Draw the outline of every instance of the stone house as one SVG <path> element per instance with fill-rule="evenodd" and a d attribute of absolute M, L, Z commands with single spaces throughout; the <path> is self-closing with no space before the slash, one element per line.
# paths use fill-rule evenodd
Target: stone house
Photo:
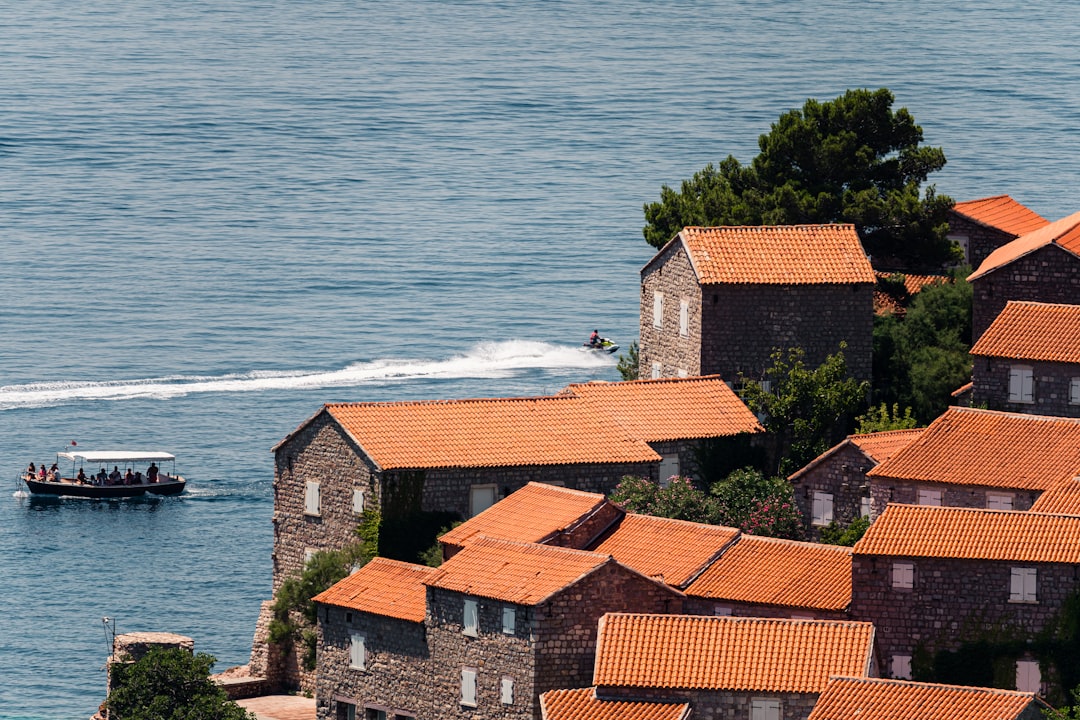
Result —
<path fill-rule="evenodd" d="M 997 410 L 1055 416 L 1080 417 L 1080 305 L 1063 305 L 1010 300 L 971 350 L 973 361 L 973 404 Z"/>
<path fill-rule="evenodd" d="M 1068 304 L 1080 304 L 1080 212 L 1067 217 L 1044 226 L 1021 236 L 991 253 L 968 278 L 973 292 L 972 338 L 977 341 L 1010 300 Z"/>
<path fill-rule="evenodd" d="M 1076 569 L 1080 562 L 1080 517 L 1030 512 L 891 504 L 853 548 L 852 617 L 873 623 L 877 631 L 877 660 L 885 676 L 910 679 L 912 658 L 921 652 L 955 651 L 966 642 L 993 640 L 1005 626 L 1022 640 L 1032 638 L 1054 621 L 1064 602 L 1076 592 Z M 1042 685 L 1038 659 L 1023 650 L 1015 650 L 1016 690 L 1039 693 Z"/>
<path fill-rule="evenodd" d="M 686 599 L 684 606 L 688 614 L 723 616 L 847 620 L 851 596 L 851 548 L 743 534 L 685 588 Z"/>
<path fill-rule="evenodd" d="M 864 677 L 871 675 L 875 628 L 870 623 L 838 621 L 632 614 L 606 614 L 600 622 L 594 679 L 596 698 L 690 703 L 693 715 L 708 718 L 726 717 L 753 720 L 805 720 L 832 675 Z"/>
<path fill-rule="evenodd" d="M 873 296 L 876 279 L 853 225 L 811 225 L 746 227 L 685 227 L 641 270 L 641 293 L 639 373 L 643 378 L 717 374 L 729 382 L 737 382 L 740 375 L 760 380 L 775 349 L 803 348 L 807 365 L 815 367 L 846 343 L 845 357 L 850 374 L 861 381 L 871 379 Z"/>
<path fill-rule="evenodd" d="M 543 693 L 540 697 L 543 720 L 687 720 L 690 715 L 690 703 L 668 702 L 647 702 L 597 698 L 595 688 L 584 688 L 553 690 Z"/>
<path fill-rule="evenodd" d="M 918 438 L 924 430 L 919 428 L 851 435 L 790 476 L 788 480 L 793 485 L 795 501 L 802 515 L 808 538 L 816 540 L 820 538 L 821 529 L 835 522 L 841 526 L 847 526 L 857 518 L 871 516 L 870 487 L 866 474 L 880 463 L 890 458 Z"/>
<path fill-rule="evenodd" d="M 956 203 L 948 214 L 949 231 L 948 238 L 957 244 L 964 252 L 964 262 L 976 269 L 993 251 L 1019 237 L 1047 225 L 1049 221 L 1005 194 L 974 200 Z"/>
<path fill-rule="evenodd" d="M 1023 510 L 1030 509 L 1040 495 L 1080 473 L 1080 419 L 1021 414 L 953 406 L 927 427 L 919 438 L 866 473 L 871 493 L 871 518 L 877 518 L 889 503 L 937 506 Z"/>
<path fill-rule="evenodd" d="M 900 718 L 917 718 L 921 720 L 1042 720 L 1044 711 L 1049 707 L 1033 693 L 978 687 L 968 687 L 873 678 L 856 678 L 834 677 L 829 682 L 807 720 L 896 720 Z"/>

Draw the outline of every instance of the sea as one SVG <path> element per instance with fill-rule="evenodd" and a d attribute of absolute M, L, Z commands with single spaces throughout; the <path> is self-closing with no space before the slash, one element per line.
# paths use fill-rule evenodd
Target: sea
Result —
<path fill-rule="evenodd" d="M 931 179 L 938 191 L 962 200 L 1007 193 L 1051 220 L 1080 210 L 1080 50 L 1068 29 L 1076 11 L 1058 2 L 797 1 L 480 0 L 471 1 L 201 0 L 4 0 L 0 5 L 0 687 L 0 719 L 86 719 L 103 699 L 111 632 L 168 631 L 188 635 L 223 668 L 247 663 L 260 602 L 271 597 L 272 447 L 327 402 L 553 394 L 570 382 L 619 379 L 614 358 L 580 350 L 593 328 L 626 347 L 637 338 L 639 270 L 654 252 L 642 239 L 643 203 L 729 154 L 747 163 L 779 113 L 856 88 L 888 87 L 923 127 L 925 144 L 943 147 L 949 164 Z M 71 447 L 94 450 L 131 449 L 172 451 L 191 487 L 179 498 L 119 501 L 30 499 L 16 481 L 21 469 Z"/>

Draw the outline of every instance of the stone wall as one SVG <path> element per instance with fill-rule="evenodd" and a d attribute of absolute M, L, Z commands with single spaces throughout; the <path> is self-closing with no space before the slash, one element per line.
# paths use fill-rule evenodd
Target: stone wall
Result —
<path fill-rule="evenodd" d="M 973 299 L 973 318 L 972 339 L 977 340 L 1010 300 L 1023 300 L 1049 303 L 1080 304 L 1080 259 L 1056 245 L 1048 245 L 972 281 Z"/>
<path fill-rule="evenodd" d="M 597 698 L 615 700 L 621 699 L 645 701 L 690 702 L 692 718 L 750 720 L 753 700 L 775 700 L 779 702 L 780 720 L 806 720 L 818 699 L 819 693 L 781 693 L 742 691 L 722 689 L 701 689 L 625 688 L 600 686 L 596 688 Z"/>
<path fill-rule="evenodd" d="M 976 271 L 983 261 L 995 250 L 1016 238 L 1017 236 L 1003 230 L 992 228 L 974 221 L 955 212 L 950 211 L 948 220 L 949 226 L 949 236 L 962 236 L 967 238 L 967 251 L 965 261 Z"/>
<path fill-rule="evenodd" d="M 815 608 L 805 608 L 733 601 L 711 598 L 697 597 L 688 595 L 684 603 L 684 612 L 689 615 L 703 615 L 795 619 L 852 620 L 846 611 L 834 611 Z"/>
<path fill-rule="evenodd" d="M 1032 361 L 982 356 L 973 356 L 973 389 L 972 402 L 974 406 L 1019 413 L 1071 417 L 1080 417 L 1080 404 L 1070 404 L 1070 385 L 1073 378 L 1080 378 L 1080 365 L 1075 364 Z M 1010 368 L 1014 365 L 1023 365 L 1033 368 L 1033 403 L 1023 403 L 1009 402 L 1009 388 Z"/>
<path fill-rule="evenodd" d="M 710 373 L 703 370 L 701 364 L 702 292 L 684 247 L 679 243 L 674 243 L 642 273 L 640 303 L 639 377 L 646 379 L 653 376 L 653 363 L 659 363 L 659 377 L 695 376 Z M 680 306 L 683 299 L 689 303 L 688 335 L 680 335 Z M 654 298 L 657 291 L 663 293 L 662 320 L 660 328 L 654 327 Z M 735 378 L 724 376 L 729 381 Z"/>
<path fill-rule="evenodd" d="M 318 720 L 336 720 L 338 702 L 347 702 L 357 706 L 357 718 L 362 718 L 364 708 L 382 709 L 390 715 L 402 715 L 418 718 L 433 718 L 430 676 L 432 671 L 424 624 L 329 606 L 319 606 L 319 623 L 318 673 L 316 687 Z M 363 670 L 352 668 L 350 653 L 353 632 L 363 635 L 365 648 L 365 666 Z"/>
<path fill-rule="evenodd" d="M 1005 626 L 1030 637 L 1042 630 L 1076 588 L 1079 566 L 1056 564 L 934 558 L 882 557 L 856 554 L 853 558 L 853 587 L 851 619 L 872 622 L 875 627 L 875 652 L 883 675 L 889 675 L 893 655 L 911 656 L 920 644 L 931 652 L 942 649 L 955 650 L 962 642 L 992 635 Z M 1009 602 L 1012 567 L 1036 567 L 1038 603 Z M 892 588 L 892 568 L 895 561 L 914 565 L 912 589 Z"/>
<path fill-rule="evenodd" d="M 941 505 L 948 507 L 988 508 L 987 494 L 1012 495 L 1012 510 L 1028 511 L 1043 491 L 1008 488 L 930 483 L 878 477 L 871 477 L 870 482 L 871 504 L 871 518 L 875 519 L 882 513 L 889 502 L 914 505 L 919 503 L 919 489 L 923 488 L 941 491 Z"/>
<path fill-rule="evenodd" d="M 848 442 L 816 465 L 792 480 L 795 500 L 803 517 L 808 540 L 820 541 L 821 526 L 812 524 L 813 495 L 815 491 L 831 494 L 833 499 L 833 519 L 842 526 L 846 526 L 861 515 L 862 499 L 870 497 L 870 488 L 866 473 L 877 464 L 853 443 Z"/>

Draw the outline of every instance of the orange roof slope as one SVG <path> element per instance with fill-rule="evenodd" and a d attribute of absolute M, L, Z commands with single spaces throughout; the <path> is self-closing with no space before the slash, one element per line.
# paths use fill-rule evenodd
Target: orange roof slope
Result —
<path fill-rule="evenodd" d="M 557 547 L 488 538 L 478 538 L 437 568 L 437 573 L 424 583 L 432 587 L 524 605 L 535 605 L 576 582 L 605 564 L 614 561 L 606 555 Z"/>
<path fill-rule="evenodd" d="M 612 613 L 601 617 L 594 680 L 596 686 L 651 688 L 720 689 L 771 692 L 806 692 L 821 693 L 832 675 L 865 676 L 869 668 L 874 631 L 871 623 L 857 622 Z"/>
<path fill-rule="evenodd" d="M 956 203 L 953 208 L 954 211 L 982 225 L 1001 230 L 1016 237 L 1038 229 L 1048 224 L 1049 221 L 1007 195 L 999 195 L 986 198 Z"/>
<path fill-rule="evenodd" d="M 585 492 L 531 481 L 525 486 L 440 537 L 442 543 L 461 546 L 481 536 L 523 542 L 540 543 L 577 524 L 592 515 L 609 501 L 601 494 Z"/>
<path fill-rule="evenodd" d="M 904 293 L 895 292 L 888 282 L 895 273 L 875 271 L 875 276 L 877 283 L 873 295 L 873 306 L 875 314 L 895 313 L 904 314 L 907 310 L 905 302 L 929 285 L 950 282 L 949 276 L 937 275 L 920 275 L 903 273 Z"/>
<path fill-rule="evenodd" d="M 789 481 L 795 481 L 802 476 L 848 445 L 854 445 L 875 463 L 879 463 L 891 457 L 911 443 L 923 432 L 924 428 L 884 431 L 862 434 L 850 435 L 842 441 L 817 457 L 805 466 L 788 477 Z"/>
<path fill-rule="evenodd" d="M 682 241 L 701 284 L 726 283 L 759 284 L 818 284 L 875 283 L 875 276 L 852 224 L 823 224 L 819 225 L 686 227 L 672 241 Z"/>
<path fill-rule="evenodd" d="M 686 589 L 686 595 L 713 599 L 834 611 L 844 611 L 850 603 L 852 589 L 851 548 L 748 535 L 744 535 Z"/>
<path fill-rule="evenodd" d="M 716 375 L 699 377 L 619 382 L 572 383 L 563 391 L 585 400 L 596 412 L 608 415 L 632 436 L 651 442 L 688 438 L 705 438 L 764 432 L 756 417 L 736 394 Z"/>
<path fill-rule="evenodd" d="M 1043 493 L 1038 498 L 1033 504 L 1029 511 L 1033 512 L 1080 515 L 1080 477 L 1068 479 Z"/>
<path fill-rule="evenodd" d="M 1009 301 L 969 352 L 974 355 L 1068 363 L 1080 363 L 1080 305 L 1051 304 L 1025 301 Z"/>
<path fill-rule="evenodd" d="M 1080 471 L 1080 419 L 1074 419 L 1013 413 L 958 407 L 952 407 L 925 429 L 920 436 L 894 456 L 867 472 L 868 477 L 1004 488 L 1046 490 Z"/>
<path fill-rule="evenodd" d="M 644 441 L 628 437 L 625 432 L 593 411 L 580 398 L 556 397 L 482 399 L 440 401 L 330 404 L 325 408 L 383 470 L 394 469 L 651 462 L 661 459 Z"/>
<path fill-rule="evenodd" d="M 421 623 L 425 619 L 426 603 L 426 590 L 424 583 L 439 571 L 435 568 L 376 557 L 366 565 L 313 598 L 317 602 L 369 613 Z"/>
<path fill-rule="evenodd" d="M 543 720 L 683 720 L 689 713 L 689 703 L 632 701 L 622 700 L 601 700 L 596 698 L 594 687 L 565 690 L 550 690 L 540 695 Z"/>
<path fill-rule="evenodd" d="M 615 529 L 600 540 L 591 550 L 607 555 L 649 577 L 662 576 L 663 582 L 680 588 L 688 582 L 725 547 L 739 535 L 739 529 L 636 514 L 627 514 Z"/>
<path fill-rule="evenodd" d="M 1004 511 L 980 509 L 889 504 L 854 547 L 855 555 L 880 555 L 1054 563 L 1080 563 L 1080 516 L 1059 515 L 1026 511 Z"/>
<path fill-rule="evenodd" d="M 977 687 L 966 687 L 895 680 L 837 677 L 832 679 L 809 715 L 808 720 L 918 720 L 1009 720 L 1018 716 L 1032 703 L 1037 702 L 1042 706 L 1033 693 Z"/>
<path fill-rule="evenodd" d="M 975 272 L 968 276 L 969 281 L 979 278 L 1034 251 L 1050 245 L 1058 245 L 1075 255 L 1080 255 L 1080 212 L 1078 212 L 1023 235 L 1012 241 L 998 248 L 989 255 Z"/>

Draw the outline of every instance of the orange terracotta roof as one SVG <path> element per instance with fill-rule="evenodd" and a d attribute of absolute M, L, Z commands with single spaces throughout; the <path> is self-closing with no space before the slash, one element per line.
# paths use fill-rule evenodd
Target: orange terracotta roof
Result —
<path fill-rule="evenodd" d="M 895 292 L 888 282 L 896 273 L 875 271 L 875 277 L 877 282 L 873 297 L 874 313 L 880 315 L 888 313 L 905 314 L 907 309 L 906 305 L 910 299 L 928 285 L 950 282 L 948 276 L 936 275 L 921 275 L 902 273 L 904 288 L 903 292 Z"/>
<path fill-rule="evenodd" d="M 540 695 L 543 720 L 683 720 L 689 715 L 690 703 L 668 702 L 656 702 L 596 699 L 595 688 L 582 688 L 566 690 L 550 690 Z"/>
<path fill-rule="evenodd" d="M 1080 419 L 1020 414 L 952 406 L 937 419 L 916 439 L 891 458 L 879 464 L 867 473 L 867 477 L 1003 488 L 1045 490 L 1080 472 Z"/>
<path fill-rule="evenodd" d="M 961 398 L 966 394 L 972 391 L 973 387 L 973 382 L 968 382 L 950 393 L 951 397 L 956 398 Z"/>
<path fill-rule="evenodd" d="M 985 226 L 1001 230 L 1014 236 L 1019 236 L 1038 229 L 1050 222 L 1006 194 L 986 198 L 955 203 L 953 211 Z"/>
<path fill-rule="evenodd" d="M 682 242 L 701 284 L 726 283 L 753 284 L 820 284 L 875 283 L 875 276 L 852 224 L 823 224 L 818 225 L 693 227 L 685 227 L 671 242 Z"/>
<path fill-rule="evenodd" d="M 808 720 L 948 720 L 1010 720 L 1017 717 L 1034 702 L 1041 708 L 1046 706 L 1033 693 L 977 687 L 968 687 L 881 679 L 836 677 L 831 679 L 809 715 Z M 1041 717 L 1041 711 L 1034 716 Z"/>
<path fill-rule="evenodd" d="M 739 529 L 636 514 L 627 514 L 617 526 L 592 547 L 591 551 L 610 555 L 620 562 L 649 577 L 661 577 L 665 583 L 680 588 L 696 575 L 739 535 Z"/>
<path fill-rule="evenodd" d="M 1052 513 L 1059 514 L 1080 515 L 1080 477 L 1068 479 L 1041 494 L 1030 509 L 1031 512 Z"/>
<path fill-rule="evenodd" d="M 315 602 L 416 622 L 424 622 L 426 609 L 426 589 L 424 583 L 439 571 L 435 568 L 376 557 L 363 567 L 313 598 Z"/>
<path fill-rule="evenodd" d="M 575 525 L 591 516 L 603 506 L 610 504 L 604 495 L 586 492 L 540 483 L 532 482 L 438 538 L 442 543 L 461 546 L 480 536 L 523 542 L 540 543 Z"/>
<path fill-rule="evenodd" d="M 993 251 L 983 262 L 975 272 L 968 276 L 969 281 L 979 278 L 1041 248 L 1051 245 L 1058 245 L 1074 255 L 1080 256 L 1080 211 L 1025 234 Z"/>
<path fill-rule="evenodd" d="M 395 469 L 655 462 L 661 458 L 643 440 L 632 438 L 606 418 L 598 415 L 579 398 L 562 396 L 556 397 L 481 399 L 414 402 L 360 403 L 328 404 L 326 409 L 382 470 Z"/>
<path fill-rule="evenodd" d="M 1027 511 L 1006 511 L 966 508 L 889 504 L 854 547 L 855 555 L 877 555 L 1075 564 L 1080 562 L 1080 516 L 1050 514 Z"/>
<path fill-rule="evenodd" d="M 1052 304 L 1022 301 L 1009 301 L 972 348 L 970 355 L 1069 363 L 1080 363 L 1080 305 Z"/>
<path fill-rule="evenodd" d="M 594 675 L 594 685 L 624 688 L 717 689 L 771 692 L 823 692 L 831 675 L 866 676 L 870 663 L 874 629 L 871 623 L 861 622 L 610 613 L 601 618 Z"/>
<path fill-rule="evenodd" d="M 685 591 L 687 595 L 712 599 L 836 611 L 845 610 L 850 603 L 852 587 L 851 548 L 749 535 L 742 535 L 739 540 L 697 578 Z"/>
<path fill-rule="evenodd" d="M 879 463 L 891 457 L 911 443 L 923 432 L 925 428 L 887 431 L 851 435 L 816 458 L 805 466 L 788 477 L 789 481 L 795 481 L 843 448 L 849 445 L 857 446 L 873 463 Z"/>
<path fill-rule="evenodd" d="M 606 555 L 558 547 L 488 538 L 477 538 L 438 568 L 438 572 L 426 581 L 427 586 L 528 606 L 539 604 L 555 593 L 575 583 L 607 563 L 616 562 Z"/>
<path fill-rule="evenodd" d="M 765 432 L 756 417 L 736 394 L 716 375 L 699 377 L 619 382 L 574 383 L 568 386 L 564 392 L 582 398 L 599 413 L 609 415 L 632 436 L 651 442 L 688 438 L 706 438 Z"/>

